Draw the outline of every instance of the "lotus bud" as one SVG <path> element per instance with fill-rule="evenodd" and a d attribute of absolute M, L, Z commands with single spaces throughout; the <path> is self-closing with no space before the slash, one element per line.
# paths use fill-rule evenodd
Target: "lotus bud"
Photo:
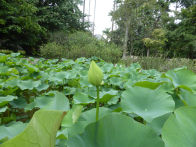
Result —
<path fill-rule="evenodd" d="M 103 77 L 103 72 L 102 71 L 93 60 L 90 65 L 90 67 L 88 73 L 88 80 L 92 85 L 99 86 L 101 85 Z"/>

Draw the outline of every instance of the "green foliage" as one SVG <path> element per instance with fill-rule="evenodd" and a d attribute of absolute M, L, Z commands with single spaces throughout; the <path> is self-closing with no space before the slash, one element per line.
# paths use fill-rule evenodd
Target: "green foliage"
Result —
<path fill-rule="evenodd" d="M 148 122 L 150 122 L 155 118 L 159 117 L 163 115 L 173 111 L 174 109 L 175 104 L 171 96 L 162 91 L 158 89 L 153 90 L 146 88 L 139 87 L 135 86 L 137 87 L 131 87 L 127 90 L 122 93 L 122 99 L 121 104 L 123 112 L 134 113 L 143 118 Z M 144 97 L 145 95 L 145 99 Z"/>
<path fill-rule="evenodd" d="M 189 146 L 190 147 L 194 147 L 196 144 L 196 142 L 194 138 L 196 137 L 196 128 L 194 124 L 196 123 L 196 117 L 194 116 L 196 112 L 196 107 L 182 107 L 178 109 L 169 117 L 169 118 L 166 122 L 163 127 L 163 139 L 165 143 L 166 146 L 171 147 L 185 147 Z M 178 140 L 177 142 L 175 141 Z"/>
<path fill-rule="evenodd" d="M 147 54 L 147 56 L 149 56 L 149 52 L 151 52 L 148 50 L 151 50 L 152 53 L 152 51 L 157 52 L 163 52 L 163 48 L 167 40 L 165 34 L 166 34 L 164 30 L 162 29 L 157 29 L 153 30 L 153 31 L 151 35 L 152 35 L 152 38 L 144 38 L 143 40 L 144 44 L 146 47 L 148 51 Z"/>
<path fill-rule="evenodd" d="M 115 63 L 119 61 L 122 55 L 121 49 L 117 47 L 117 46 L 113 44 L 109 44 L 103 40 L 101 40 L 97 39 L 87 32 L 76 32 L 72 34 L 69 34 L 67 38 L 65 33 L 59 33 L 58 31 L 57 35 L 55 34 L 52 35 L 52 43 L 49 43 L 41 47 L 41 56 L 48 58 L 53 58 L 62 57 L 66 58 L 75 59 L 82 57 L 90 58 L 91 57 L 95 56 L 109 62 Z"/>
<path fill-rule="evenodd" d="M 4 49 L 0 50 L 0 53 L 6 54 L 10 54 L 14 51 L 8 50 L 2 50 Z"/>
<path fill-rule="evenodd" d="M 41 56 L 49 58 L 58 58 L 62 57 L 63 50 L 63 46 L 59 45 L 55 42 L 51 42 L 50 44 L 50 42 L 40 47 L 40 52 Z"/>
<path fill-rule="evenodd" d="M 167 45 L 169 50 L 173 51 L 174 56 L 179 56 L 186 57 L 195 58 L 196 46 L 196 24 L 194 23 L 196 20 L 196 5 L 193 5 L 192 7 L 185 9 L 182 10 L 182 12 L 179 17 L 181 18 L 181 22 L 177 24 L 173 23 L 170 23 L 170 25 L 168 25 L 168 39 L 169 41 Z"/>
<path fill-rule="evenodd" d="M 137 56 L 135 57 L 130 57 L 123 60 L 120 60 L 119 63 L 124 65 L 129 66 L 129 65 L 134 63 L 138 63 L 143 67 L 141 68 L 148 69 L 155 69 L 159 71 L 163 71 L 163 72 L 176 68 L 180 67 L 185 66 L 190 70 L 194 70 L 192 71 L 196 72 L 195 60 L 188 59 L 184 58 L 174 58 L 170 59 L 159 57 L 141 57 Z"/>
<path fill-rule="evenodd" d="M 0 128 L 0 146 L 35 146 L 39 145 L 44 147 L 47 146 L 68 146 L 72 147 L 77 146 L 120 146 L 130 147 L 147 146 L 154 147 L 167 145 L 170 146 L 195 146 L 195 130 L 194 126 L 196 118 L 195 113 L 196 100 L 195 96 L 196 86 L 196 74 L 184 67 L 179 68 L 163 73 L 153 69 L 147 70 L 142 69 L 140 65 L 136 63 L 126 67 L 118 64 L 114 65 L 95 58 L 79 58 L 75 61 L 68 59 L 62 59 L 24 58 L 18 53 L 7 54 L 0 54 Z M 103 72 L 103 81 L 101 85 L 98 89 L 88 82 L 88 72 L 92 59 Z M 66 116 L 63 119 L 64 111 L 68 111 Z M 46 110 L 39 110 L 40 108 Z M 185 138 L 183 134 L 186 134 Z"/>
<path fill-rule="evenodd" d="M 0 48 L 8 49 L 14 51 L 20 50 L 24 50 L 28 55 L 37 53 L 39 50 L 39 46 L 47 42 L 49 34 L 56 31 L 72 32 L 76 30 L 84 30 L 87 25 L 86 23 L 84 26 L 80 20 L 82 17 L 82 13 L 78 7 L 79 1 L 71 0 L 60 0 L 56 1 L 50 0 L 20 0 L 12 1 L 0 0 L 0 37 L 1 35 L 0 44 Z"/>
<path fill-rule="evenodd" d="M 121 2 L 116 5 L 118 5 L 116 10 L 111 12 L 112 18 L 118 27 L 118 28 L 110 32 L 107 31 L 105 32 L 108 37 L 108 40 L 115 43 L 119 45 L 122 45 L 125 41 L 126 31 L 128 28 L 127 54 L 128 53 L 131 55 L 146 55 L 147 50 L 143 44 L 143 39 L 146 38 L 151 38 L 152 36 L 152 32 L 155 30 L 161 30 L 165 28 L 163 27 L 168 21 L 167 19 L 169 14 L 168 13 L 167 14 L 169 5 L 167 2 L 151 0 L 146 1 L 142 0 L 135 1 L 133 0 L 127 0 L 125 1 L 121 1 Z M 156 52 L 152 54 L 154 55 Z M 159 45 L 157 46 L 160 46 L 160 42 Z M 163 39 L 158 39 L 161 40 Z"/>
<path fill-rule="evenodd" d="M 36 16 L 38 17 L 40 25 L 45 28 L 50 32 L 59 31 L 63 31 L 70 32 L 76 30 L 84 30 L 85 27 L 80 20 L 82 17 L 83 16 L 82 13 L 78 7 L 79 1 L 77 0 L 55 0 L 57 1 L 51 0 L 31 0 L 33 4 L 37 7 L 38 10 Z"/>
<path fill-rule="evenodd" d="M 25 0 L 8 1 L 2 0 L 0 2 L 0 15 L 1 19 L 0 28 L 0 34 L 1 38 L 0 43 L 0 47 L 13 50 L 15 51 L 19 49 L 23 49 L 28 53 L 30 53 L 32 48 L 36 48 L 37 47 L 42 43 L 42 39 L 44 38 L 45 34 L 45 29 L 39 25 L 38 20 L 35 15 L 37 11 L 37 8 L 33 5 Z"/>
<path fill-rule="evenodd" d="M 172 58 L 172 57 L 195 58 L 196 41 L 195 21 L 195 17 L 196 5 L 195 0 L 166 0 L 168 1 L 160 0 L 157 1 L 153 0 L 147 0 L 149 1 L 141 0 L 136 1 L 132 0 L 126 0 L 124 1 L 116 1 L 116 9 L 110 13 L 114 22 L 118 27 L 110 32 L 108 28 L 105 32 L 109 41 L 122 46 L 125 40 L 129 40 L 127 42 L 126 54 L 138 56 L 150 55 L 155 56 L 162 56 Z M 171 5 L 176 6 L 175 12 L 171 6 Z M 128 28 L 128 35 L 125 33 Z M 126 35 L 128 39 L 124 39 Z M 178 8 L 182 9 L 180 12 Z"/>
<path fill-rule="evenodd" d="M 86 147 L 90 147 L 94 146 L 101 147 L 110 147 L 108 146 L 117 147 L 121 146 L 125 147 L 134 146 L 132 147 L 140 146 L 153 147 L 160 146 L 158 147 L 163 147 L 164 145 L 163 141 L 148 127 L 139 123 L 136 122 L 131 118 L 127 116 L 124 116 L 120 114 L 111 114 L 107 116 L 106 116 L 97 122 L 92 124 L 88 125 L 83 133 L 83 134 L 78 135 L 69 139 L 68 144 L 71 147 L 79 147 L 77 146 Z"/>
<path fill-rule="evenodd" d="M 62 111 L 52 111 L 40 110 L 35 113 L 32 119 L 29 123 L 25 130 L 21 133 L 12 139 L 8 141 L 1 145 L 1 147 L 10 147 L 14 146 L 18 147 L 22 146 L 27 147 L 33 147 L 38 146 L 42 147 L 51 146 L 51 147 L 55 145 L 55 143 L 56 133 L 59 127 L 64 116 L 64 112 Z"/>

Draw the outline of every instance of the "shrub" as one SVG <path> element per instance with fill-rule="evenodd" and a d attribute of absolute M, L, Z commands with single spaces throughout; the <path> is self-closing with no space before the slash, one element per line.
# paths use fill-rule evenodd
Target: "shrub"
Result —
<path fill-rule="evenodd" d="M 24 50 L 18 50 L 18 53 L 22 54 L 20 55 L 25 55 L 26 53 L 26 51 Z"/>
<path fill-rule="evenodd" d="M 82 57 L 90 58 L 91 57 L 95 56 L 100 58 L 108 62 L 112 62 L 115 63 L 119 61 L 122 55 L 122 52 L 120 48 L 113 44 L 108 44 L 106 41 L 97 39 L 98 38 L 92 37 L 91 33 L 85 32 L 76 32 L 72 34 L 69 34 L 66 38 L 66 34 L 60 33 L 58 32 L 57 34 L 53 34 L 50 40 L 54 42 L 53 43 L 49 43 L 41 47 L 40 52 L 41 50 L 41 56 L 49 58 L 54 58 L 61 57 L 65 58 L 76 59 Z M 52 54 L 53 55 L 48 55 L 48 54 Z"/>
<path fill-rule="evenodd" d="M 0 52 L 0 53 L 9 54 L 13 52 L 14 51 L 1 49 Z"/>
<path fill-rule="evenodd" d="M 59 45 L 55 42 L 51 42 L 49 43 L 48 43 L 40 47 L 40 53 L 42 57 L 51 58 L 58 58 L 62 57 L 63 46 Z"/>

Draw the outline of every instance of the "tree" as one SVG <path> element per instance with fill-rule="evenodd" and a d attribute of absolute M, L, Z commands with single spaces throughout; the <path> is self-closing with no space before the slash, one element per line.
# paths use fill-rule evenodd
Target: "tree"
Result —
<path fill-rule="evenodd" d="M 78 7 L 79 4 L 81 4 L 81 1 L 79 0 L 31 0 L 31 2 L 38 8 L 37 15 L 38 19 L 39 17 L 39 24 L 48 30 L 49 32 L 60 31 L 64 30 L 65 31 L 70 32 L 74 30 L 84 30 L 86 26 L 81 21 L 83 17 L 83 14 Z"/>
<path fill-rule="evenodd" d="M 106 32 L 111 41 L 123 46 L 124 54 L 123 52 L 123 57 L 127 56 L 128 51 L 130 56 L 135 55 L 141 55 L 145 53 L 146 49 L 143 43 L 143 39 L 146 38 L 151 38 L 151 35 L 154 29 L 156 29 L 163 28 L 165 23 L 167 23 L 168 19 L 168 9 L 169 5 L 168 3 L 161 0 L 158 1 L 154 0 L 136 0 L 138 1 L 130 0 L 119 1 L 119 5 L 116 10 L 116 11 L 111 12 L 112 18 L 118 27 L 117 29 L 112 32 Z"/>
<path fill-rule="evenodd" d="M 145 47 L 146 45 L 147 51 L 147 57 L 149 57 L 150 53 L 150 49 L 155 51 L 155 50 L 159 52 L 163 52 L 163 48 L 165 45 L 167 41 L 166 34 L 166 32 L 162 29 L 155 29 L 152 33 L 152 35 L 151 33 L 152 38 L 144 38 L 143 40 Z"/>
<path fill-rule="evenodd" d="M 167 37 L 169 41 L 167 45 L 167 49 L 168 47 L 173 53 L 175 55 L 183 57 L 196 58 L 196 17 L 196 5 L 194 5 L 186 9 L 183 9 L 179 17 L 180 18 L 180 22 L 178 23 L 172 22 L 167 26 L 168 32 Z"/>
<path fill-rule="evenodd" d="M 29 3 L 25 0 L 13 0 L 15 1 L 0 0 L 0 37 L 1 35 L 0 42 L 0 47 L 13 50 L 24 49 L 27 53 L 31 53 L 32 49 L 37 47 L 41 44 L 43 43 L 45 36 L 45 32 L 46 30 L 38 24 L 38 21 L 35 15 L 38 9 L 36 7 Z"/>

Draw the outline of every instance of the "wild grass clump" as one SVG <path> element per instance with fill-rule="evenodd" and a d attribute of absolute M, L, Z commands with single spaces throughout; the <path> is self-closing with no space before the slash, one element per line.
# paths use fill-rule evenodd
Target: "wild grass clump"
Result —
<path fill-rule="evenodd" d="M 177 68 L 184 66 L 186 66 L 188 69 L 193 71 L 196 72 L 196 60 L 189 59 L 185 58 L 174 58 L 170 59 L 158 57 L 129 57 L 125 59 L 119 61 L 120 64 L 126 64 L 124 65 L 129 66 L 130 64 L 138 62 L 142 67 L 144 69 L 155 69 L 162 72 L 167 71 L 172 69 Z"/>

